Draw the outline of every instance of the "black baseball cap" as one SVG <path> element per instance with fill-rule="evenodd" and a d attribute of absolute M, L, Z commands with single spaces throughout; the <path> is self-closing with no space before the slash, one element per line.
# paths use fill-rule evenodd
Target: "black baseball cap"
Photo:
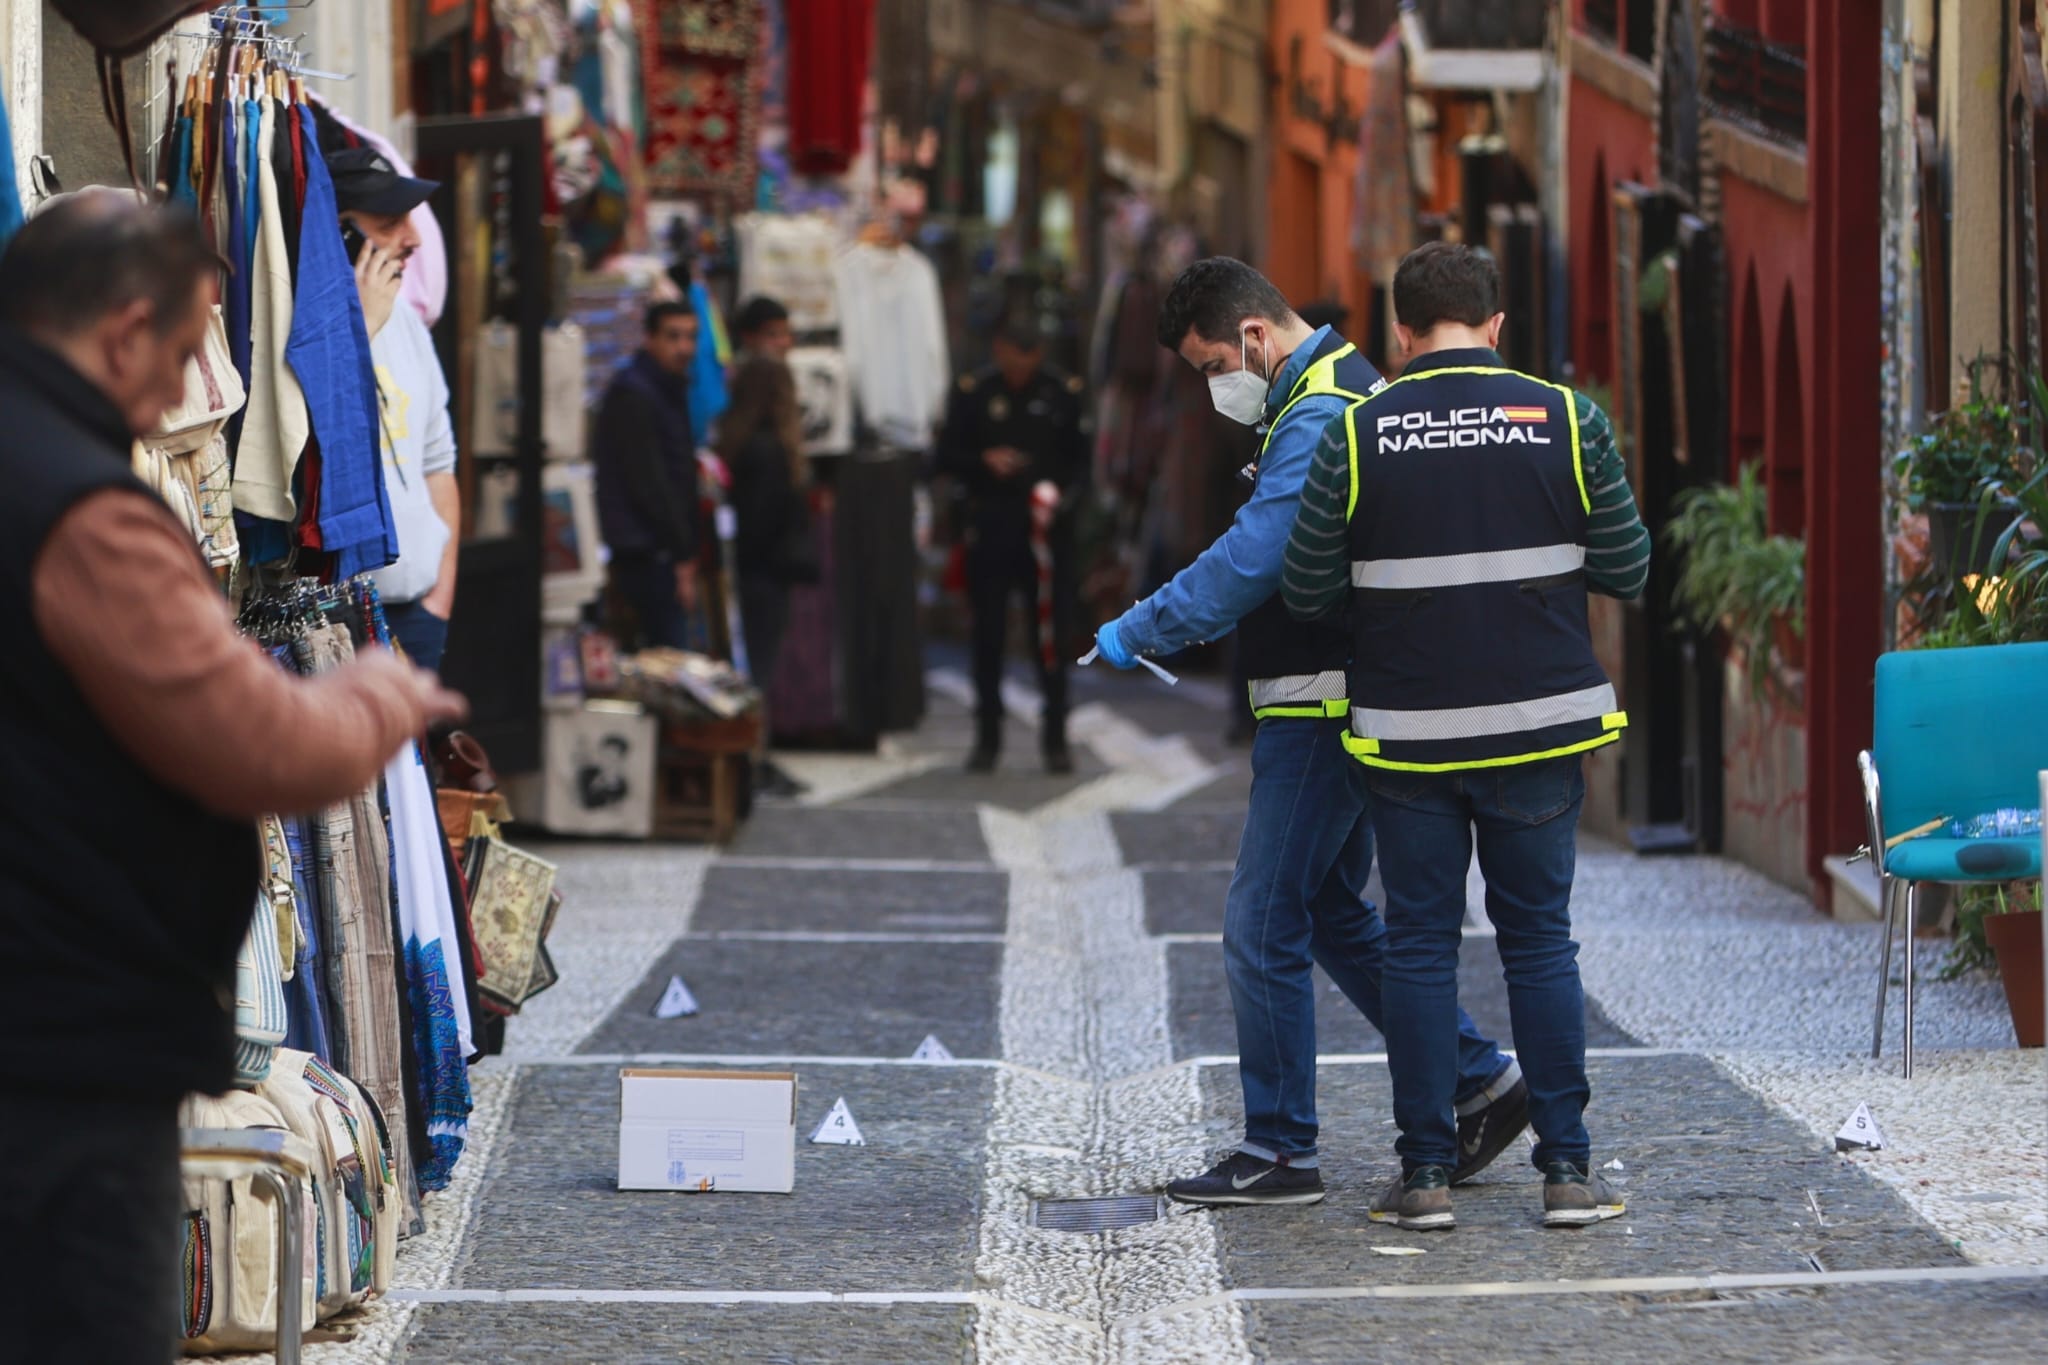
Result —
<path fill-rule="evenodd" d="M 371 146 L 344 148 L 328 155 L 325 160 L 333 183 L 338 209 L 386 217 L 404 216 L 426 201 L 439 187 L 440 183 L 401 175 L 387 157 Z"/>

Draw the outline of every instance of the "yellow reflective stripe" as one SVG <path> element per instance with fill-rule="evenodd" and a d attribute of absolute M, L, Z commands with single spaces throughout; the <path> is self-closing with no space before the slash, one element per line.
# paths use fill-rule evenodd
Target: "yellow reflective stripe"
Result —
<path fill-rule="evenodd" d="M 1590 515 L 1591 504 L 1586 482 L 1575 392 L 1563 385 L 1549 384 L 1563 396 L 1570 426 L 1572 454 L 1575 477 L 1584 510 Z"/>
<path fill-rule="evenodd" d="M 1342 347 L 1308 366 L 1274 419 L 1260 444 L 1259 453 L 1262 457 L 1274 434 L 1294 406 L 1309 397 L 1322 394 L 1333 394 L 1361 401 L 1367 396 L 1339 386 L 1336 381 L 1335 365 L 1338 360 L 1356 351 L 1355 346 L 1347 342 Z"/>
<path fill-rule="evenodd" d="M 1629 722 L 1626 711 L 1616 711 L 1602 717 L 1602 725 L 1604 730 L 1613 731 L 1626 728 Z"/>
<path fill-rule="evenodd" d="M 1612 730 L 1599 737 L 1569 746 L 1532 753 L 1491 759 L 1432 764 L 1398 762 L 1377 757 L 1379 750 L 1378 741 L 1361 739 L 1348 734 L 1342 736 L 1344 748 L 1366 766 L 1390 770 L 1426 773 L 1440 773 L 1516 766 L 1583 753 L 1619 741 L 1622 737 L 1618 730 Z"/>
<path fill-rule="evenodd" d="M 1277 718 L 1342 719 L 1346 713 L 1347 703 L 1340 700 L 1332 700 L 1319 706 L 1307 705 L 1300 706 L 1278 705 L 1254 709 L 1253 714 L 1258 719 Z"/>
<path fill-rule="evenodd" d="M 1356 429 L 1355 413 L 1365 400 L 1347 406 L 1344 415 L 1347 443 L 1347 453 L 1350 476 L 1346 510 L 1346 524 L 1351 521 L 1355 512 L 1359 489 L 1358 444 Z"/>

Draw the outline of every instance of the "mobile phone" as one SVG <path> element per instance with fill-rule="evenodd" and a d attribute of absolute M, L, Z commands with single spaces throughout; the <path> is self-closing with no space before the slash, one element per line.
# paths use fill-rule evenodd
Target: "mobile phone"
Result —
<path fill-rule="evenodd" d="M 367 246 L 367 238 L 353 222 L 344 222 L 342 226 L 343 241 L 351 263 L 357 263 Z"/>

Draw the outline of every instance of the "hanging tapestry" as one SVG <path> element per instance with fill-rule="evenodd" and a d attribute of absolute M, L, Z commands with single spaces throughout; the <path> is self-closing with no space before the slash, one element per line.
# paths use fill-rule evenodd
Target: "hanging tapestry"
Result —
<path fill-rule="evenodd" d="M 640 39 L 648 118 L 645 159 L 649 192 L 660 197 L 704 192 L 725 195 L 744 205 L 752 202 L 756 174 L 760 92 L 757 70 L 760 40 L 757 5 L 747 0 L 638 0 Z"/>
<path fill-rule="evenodd" d="M 754 57 L 760 34 L 760 0 L 641 0 L 644 7 L 653 9 L 653 24 L 642 23 L 643 33 L 651 29 L 654 41 L 660 46 L 696 54 L 745 60 Z"/>

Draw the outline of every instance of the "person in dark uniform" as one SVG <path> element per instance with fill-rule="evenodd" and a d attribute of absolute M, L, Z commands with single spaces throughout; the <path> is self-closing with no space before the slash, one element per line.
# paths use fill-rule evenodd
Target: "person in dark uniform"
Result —
<path fill-rule="evenodd" d="M 1073 770 L 1065 735 L 1067 704 L 1067 620 L 1073 595 L 1072 509 L 1089 466 L 1081 381 L 1044 364 L 1042 339 L 1034 321 L 1014 318 L 997 330 L 993 365 L 960 379 L 950 401 L 938 451 L 938 467 L 958 480 L 966 495 L 967 580 L 972 621 L 973 672 L 977 699 L 977 739 L 967 766 L 971 772 L 992 772 L 1001 747 L 1004 714 L 1001 687 L 1009 604 L 1020 596 L 1029 613 L 1044 702 L 1041 739 L 1047 771 L 1060 774 Z M 1046 533 L 1052 560 L 1050 619 L 1040 618 L 1040 561 L 1033 540 L 1033 490 L 1042 501 L 1057 497 L 1056 513 Z"/>

